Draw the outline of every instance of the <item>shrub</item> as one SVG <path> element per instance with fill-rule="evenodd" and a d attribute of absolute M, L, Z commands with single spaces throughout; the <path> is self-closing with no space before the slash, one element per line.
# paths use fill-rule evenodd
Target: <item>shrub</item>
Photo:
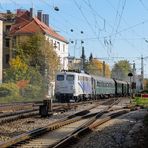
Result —
<path fill-rule="evenodd" d="M 4 83 L 0 84 L 0 97 L 5 97 L 9 96 L 18 97 L 19 95 L 19 90 L 17 86 L 15 85 L 17 84 L 11 83 Z"/>
<path fill-rule="evenodd" d="M 35 99 L 40 98 L 41 98 L 43 94 L 42 95 L 43 90 L 42 92 L 42 87 L 41 86 L 33 85 L 29 84 L 25 89 L 24 87 L 23 97 L 30 98 L 34 99 L 35 97 Z"/>
<path fill-rule="evenodd" d="M 3 83 L 1 84 L 0 85 L 0 103 L 7 103 L 14 102 L 20 100 L 19 90 L 17 86 L 15 85 L 17 84 L 11 83 Z"/>

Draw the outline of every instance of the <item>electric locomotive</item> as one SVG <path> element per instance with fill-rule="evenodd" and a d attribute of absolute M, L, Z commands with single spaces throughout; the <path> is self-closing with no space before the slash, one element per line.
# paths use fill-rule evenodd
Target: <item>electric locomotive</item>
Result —
<path fill-rule="evenodd" d="M 60 102 L 70 102 L 70 100 L 77 101 L 83 101 L 93 99 L 106 98 L 115 97 L 119 97 L 129 95 L 129 83 L 125 81 L 116 80 L 114 79 L 97 76 L 91 75 L 84 73 L 73 72 L 67 71 L 64 71 L 57 73 L 55 83 L 55 96 L 57 101 Z"/>

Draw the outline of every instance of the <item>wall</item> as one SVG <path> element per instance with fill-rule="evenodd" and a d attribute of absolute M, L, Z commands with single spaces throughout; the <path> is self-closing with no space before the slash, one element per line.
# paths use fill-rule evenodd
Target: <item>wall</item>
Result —
<path fill-rule="evenodd" d="M 46 40 L 48 40 L 52 45 L 53 43 L 54 49 L 56 52 L 59 58 L 60 58 L 61 70 L 64 69 L 64 70 L 68 70 L 68 44 L 59 40 L 53 38 L 48 35 L 46 35 Z"/>
<path fill-rule="evenodd" d="M 2 64 L 3 58 L 3 21 L 0 20 L 0 83 L 2 83 L 2 70 L 3 72 L 2 68 L 3 62 Z"/>

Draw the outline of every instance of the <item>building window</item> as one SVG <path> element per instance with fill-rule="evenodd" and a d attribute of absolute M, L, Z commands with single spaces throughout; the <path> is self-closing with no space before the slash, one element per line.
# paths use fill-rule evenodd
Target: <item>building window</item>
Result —
<path fill-rule="evenodd" d="M 65 44 L 63 44 L 63 52 L 65 52 Z"/>
<path fill-rule="evenodd" d="M 12 41 L 12 46 L 15 47 L 16 45 L 16 37 L 14 37 Z"/>
<path fill-rule="evenodd" d="M 6 64 L 9 64 L 10 55 L 8 54 L 5 55 L 5 60 Z"/>
<path fill-rule="evenodd" d="M 10 45 L 10 39 L 6 38 L 8 39 L 5 39 L 5 47 L 9 47 Z"/>
<path fill-rule="evenodd" d="M 6 25 L 6 30 L 5 28 L 6 32 L 9 32 L 11 27 L 11 25 Z"/>
<path fill-rule="evenodd" d="M 59 51 L 60 49 L 60 44 L 61 43 L 57 42 L 57 47 Z"/>
<path fill-rule="evenodd" d="M 55 40 L 53 48 L 54 46 L 55 50 L 57 48 L 57 44 Z"/>

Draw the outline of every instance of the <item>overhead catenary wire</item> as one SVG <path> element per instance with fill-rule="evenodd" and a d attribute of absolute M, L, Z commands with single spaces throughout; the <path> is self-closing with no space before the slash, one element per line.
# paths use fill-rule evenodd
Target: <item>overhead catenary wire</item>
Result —
<path fill-rule="evenodd" d="M 77 0 L 73 0 L 75 4 L 79 10 L 84 19 L 93 33 L 96 37 L 96 34 L 93 28 L 84 14 L 81 8 L 76 1 Z M 102 42 L 99 40 L 99 41 L 103 48 L 105 48 Z M 99 39 L 99 38 L 98 37 L 98 39 Z"/>
<path fill-rule="evenodd" d="M 147 12 L 148 10 L 148 8 L 147 8 L 142 0 L 139 0 L 140 3 Z"/>

